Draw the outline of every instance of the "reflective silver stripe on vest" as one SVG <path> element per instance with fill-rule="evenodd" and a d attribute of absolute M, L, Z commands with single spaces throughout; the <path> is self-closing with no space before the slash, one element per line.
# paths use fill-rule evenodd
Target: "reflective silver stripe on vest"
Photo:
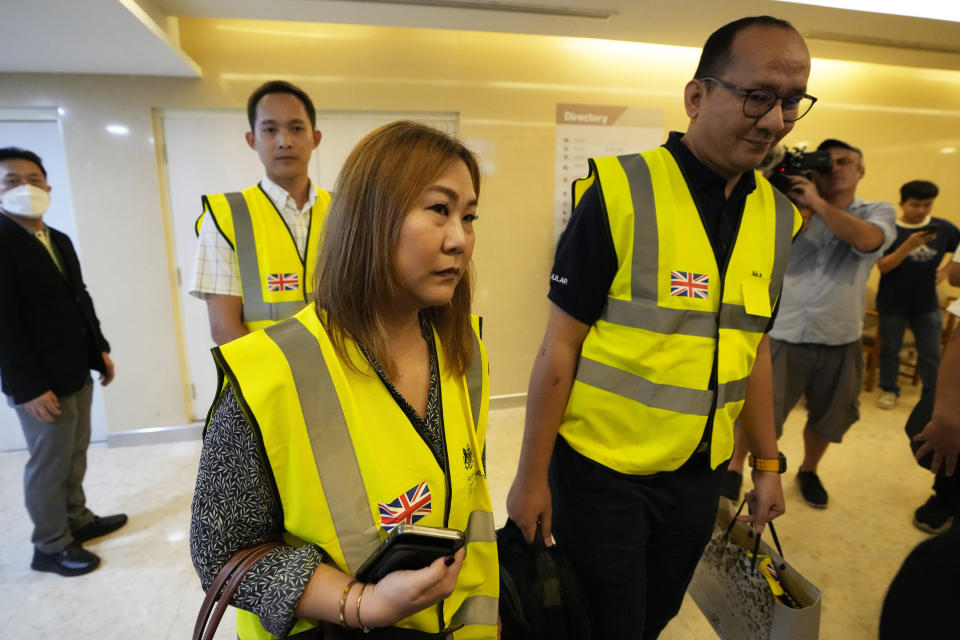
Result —
<path fill-rule="evenodd" d="M 657 280 L 655 276 L 659 271 L 659 243 L 654 194 L 649 168 L 641 155 L 625 155 L 618 158 L 628 180 L 634 214 L 634 234 L 632 252 L 631 279 L 631 296 L 633 300 L 647 299 L 654 301 L 658 300 Z M 655 274 L 652 279 L 649 274 Z"/>
<path fill-rule="evenodd" d="M 319 343 L 306 327 L 296 319 L 290 319 L 265 329 L 266 334 L 278 345 L 289 364 L 305 422 L 318 473 L 323 487 L 329 510 L 350 573 L 354 572 L 381 542 L 371 512 L 361 472 L 344 414 Z"/>
<path fill-rule="evenodd" d="M 713 391 L 693 389 L 671 385 L 654 383 L 644 378 L 609 365 L 581 356 L 578 366 L 576 380 L 583 383 L 635 401 L 649 407 L 680 413 L 702 416 L 709 416 L 713 398 Z M 745 399 L 747 378 L 720 384 L 718 392 L 718 408 L 728 402 L 733 402 Z"/>
<path fill-rule="evenodd" d="M 466 375 L 466 380 L 468 393 L 475 430 L 479 429 L 481 405 L 482 401 L 483 381 L 483 366 L 479 338 L 476 331 L 471 328 L 471 333 L 473 337 L 473 355 L 469 369 Z"/>
<path fill-rule="evenodd" d="M 498 599 L 490 596 L 473 596 L 464 601 L 456 613 L 452 616 L 450 627 L 455 628 L 461 625 L 498 625 Z"/>
<path fill-rule="evenodd" d="M 776 219 L 775 242 L 775 255 L 773 268 L 771 274 L 771 295 L 771 299 L 778 299 L 787 265 L 793 239 L 794 208 L 792 202 L 778 190 L 771 187 L 775 203 Z M 775 292 L 772 287 L 778 287 Z"/>
<path fill-rule="evenodd" d="M 770 320 L 770 316 L 759 316 L 748 314 L 744 306 L 723 303 L 720 308 L 719 319 L 720 328 L 731 329 L 761 333 L 765 332 Z"/>
<path fill-rule="evenodd" d="M 235 247 L 240 275 L 243 298 L 243 322 L 250 322 L 274 320 L 279 321 L 290 317 L 302 309 L 307 301 L 280 302 L 270 303 L 264 301 L 263 297 L 253 229 L 249 208 L 241 192 L 224 193 L 230 207 L 234 227 Z M 307 290 L 307 282 L 301 284 L 303 292 Z"/>
<path fill-rule="evenodd" d="M 777 282 L 781 287 L 793 237 L 793 206 L 789 199 L 776 189 L 771 188 L 775 205 L 775 248 L 774 263 L 771 274 L 770 294 L 771 300 L 776 300 L 781 292 Z M 770 321 L 770 317 L 758 316 L 748 314 L 743 306 L 723 303 L 720 310 L 720 328 L 734 329 L 762 333 L 766 331 Z"/>
<path fill-rule="evenodd" d="M 746 399 L 747 384 L 750 376 L 737 380 L 721 384 L 719 390 L 717 407 L 722 407 L 727 403 L 740 401 Z"/>
<path fill-rule="evenodd" d="M 576 379 L 581 382 L 638 402 L 646 406 L 682 413 L 705 416 L 709 414 L 714 392 L 707 390 L 700 390 L 670 385 L 654 383 L 644 378 L 603 363 L 581 356 L 578 366 Z"/>
<path fill-rule="evenodd" d="M 468 518 L 468 522 L 465 534 L 467 542 L 496 542 L 496 533 L 493 513 L 484 511 L 473 511 Z"/>
<path fill-rule="evenodd" d="M 716 315 L 711 312 L 692 310 L 683 310 L 658 307 L 655 301 L 642 299 L 630 301 L 608 298 L 601 318 L 614 324 L 666 334 L 677 334 L 709 338 L 715 338 L 717 329 Z"/>
<path fill-rule="evenodd" d="M 665 334 L 685 335 L 708 338 L 715 338 L 717 329 L 717 316 L 711 312 L 673 309 L 658 306 L 651 301 L 645 300 L 627 301 L 608 297 L 601 319 L 611 323 Z M 719 314 L 719 328 L 765 333 L 771 317 L 749 315 L 743 306 L 722 303 Z"/>

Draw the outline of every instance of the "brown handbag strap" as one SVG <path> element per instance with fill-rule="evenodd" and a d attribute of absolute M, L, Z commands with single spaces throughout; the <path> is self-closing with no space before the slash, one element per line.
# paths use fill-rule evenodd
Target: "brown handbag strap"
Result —
<path fill-rule="evenodd" d="M 220 570 L 207 590 L 197 618 L 192 638 L 194 640 L 211 640 L 228 605 L 246 572 L 267 553 L 280 546 L 279 542 L 269 541 L 235 552 Z"/>
<path fill-rule="evenodd" d="M 224 585 L 243 560 L 262 546 L 270 543 L 262 543 L 256 546 L 239 550 L 230 557 L 217 574 L 208 589 L 201 607 L 194 633 L 194 638 L 199 639 L 202 634 L 202 627 L 205 626 L 214 605 L 220 597 Z"/>
<path fill-rule="evenodd" d="M 274 543 L 256 550 L 244 558 L 243 561 L 231 575 L 211 616 L 202 640 L 212 640 L 217 627 L 241 581 L 248 570 L 265 555 L 281 545 Z"/>

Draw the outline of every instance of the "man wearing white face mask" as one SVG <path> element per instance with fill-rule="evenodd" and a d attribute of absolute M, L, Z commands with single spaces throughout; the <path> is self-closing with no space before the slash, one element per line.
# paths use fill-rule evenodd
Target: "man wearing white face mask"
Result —
<path fill-rule="evenodd" d="M 12 147 L 0 149 L 0 370 L 0 382 L 10 404 L 18 414 L 30 454 L 24 474 L 25 503 L 34 526 L 32 569 L 72 576 L 90 572 L 99 565 L 99 557 L 81 547 L 82 542 L 114 531 L 126 523 L 127 515 L 95 516 L 86 506 L 82 485 L 90 436 L 91 369 L 99 370 L 101 384 L 108 385 L 114 376 L 114 366 L 80 270 L 78 259 L 69 237 L 43 223 L 50 192 L 41 158 L 29 151 Z"/>

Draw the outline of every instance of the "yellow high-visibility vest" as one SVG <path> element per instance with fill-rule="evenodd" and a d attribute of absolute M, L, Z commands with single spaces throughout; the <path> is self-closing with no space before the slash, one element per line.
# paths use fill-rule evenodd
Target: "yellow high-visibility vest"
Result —
<path fill-rule="evenodd" d="M 724 269 L 719 265 L 682 172 L 670 152 L 663 147 L 640 154 L 590 160 L 591 175 L 573 185 L 576 201 L 595 180 L 599 182 L 619 265 L 602 316 L 590 329 L 582 346 L 577 372 L 559 431 L 571 447 L 586 457 L 624 474 L 645 475 L 678 469 L 698 449 L 710 414 L 713 418 L 709 463 L 715 468 L 733 453 L 733 423 L 743 407 L 748 379 L 761 340 L 779 296 L 793 236 L 799 231 L 802 219 L 793 204 L 756 171 L 756 188 L 746 199 L 740 227 Z M 714 365 L 716 369 L 716 389 L 709 388 Z"/>
<path fill-rule="evenodd" d="M 291 233 L 279 212 L 258 184 L 238 192 L 202 196 L 204 210 L 195 223 L 195 230 L 198 235 L 204 218 L 209 211 L 218 228 L 235 250 L 242 291 L 242 317 L 244 325 L 251 331 L 265 327 L 290 317 L 313 299 L 313 276 L 319 253 L 322 226 L 331 198 L 330 193 L 317 187 L 317 199 L 312 207 L 305 259 L 301 258 Z"/>
<path fill-rule="evenodd" d="M 483 460 L 488 408 L 488 361 L 475 324 L 474 358 L 467 376 L 450 376 L 439 339 L 435 337 L 439 364 L 447 470 L 441 469 L 434 456 L 354 342 L 349 344 L 350 357 L 363 373 L 351 370 L 338 356 L 312 306 L 287 320 L 214 349 L 216 363 L 236 394 L 251 425 L 258 429 L 283 508 L 285 542 L 294 546 L 312 542 L 322 548 L 340 570 L 352 575 L 385 537 L 391 523 L 384 527 L 380 510 L 413 490 L 430 494 L 430 507 L 417 512 L 416 525 L 456 528 L 466 533 L 467 551 L 454 593 L 441 603 L 402 620 L 394 626 L 433 632 L 464 625 L 451 636 L 457 640 L 494 639 L 497 632 L 499 581 L 495 528 Z M 237 627 L 240 640 L 273 639 L 253 613 L 238 611 Z M 291 633 L 316 626 L 316 621 L 299 620 Z"/>

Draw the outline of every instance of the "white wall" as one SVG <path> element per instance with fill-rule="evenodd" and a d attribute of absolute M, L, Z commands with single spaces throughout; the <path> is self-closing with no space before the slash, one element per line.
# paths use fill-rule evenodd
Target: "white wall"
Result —
<path fill-rule="evenodd" d="M 164 101 L 161 97 L 167 86 L 187 87 L 190 82 L 89 76 L 22 75 L 0 74 L 0 108 L 47 108 L 58 114 L 69 175 L 51 178 L 53 203 L 59 193 L 71 195 L 75 230 L 68 230 L 80 255 L 85 278 L 116 365 L 116 380 L 102 392 L 108 432 L 139 428 L 179 425 L 187 422 L 171 298 L 171 287 L 159 194 L 157 163 L 154 151 L 151 107 Z M 130 128 L 127 135 L 112 135 L 105 130 L 108 124 L 120 124 Z M 17 143 L 30 148 L 32 142 L 18 139 Z M 0 145 L 11 141 L 0 136 Z"/>
<path fill-rule="evenodd" d="M 77 233 L 65 152 L 61 137 L 56 108 L 30 108 L 22 109 L 0 108 L 0 147 L 17 146 L 31 150 L 41 156 L 47 175 L 47 183 L 52 186 L 50 206 L 44 216 L 45 222 L 69 236 L 77 245 Z M 25 448 L 26 444 L 15 411 L 5 402 L 0 402 L 0 451 Z M 91 436 L 94 441 L 105 439 L 107 428 L 101 392 L 95 388 L 91 417 Z M 81 262 L 83 258 L 82 253 L 77 246 Z"/>

